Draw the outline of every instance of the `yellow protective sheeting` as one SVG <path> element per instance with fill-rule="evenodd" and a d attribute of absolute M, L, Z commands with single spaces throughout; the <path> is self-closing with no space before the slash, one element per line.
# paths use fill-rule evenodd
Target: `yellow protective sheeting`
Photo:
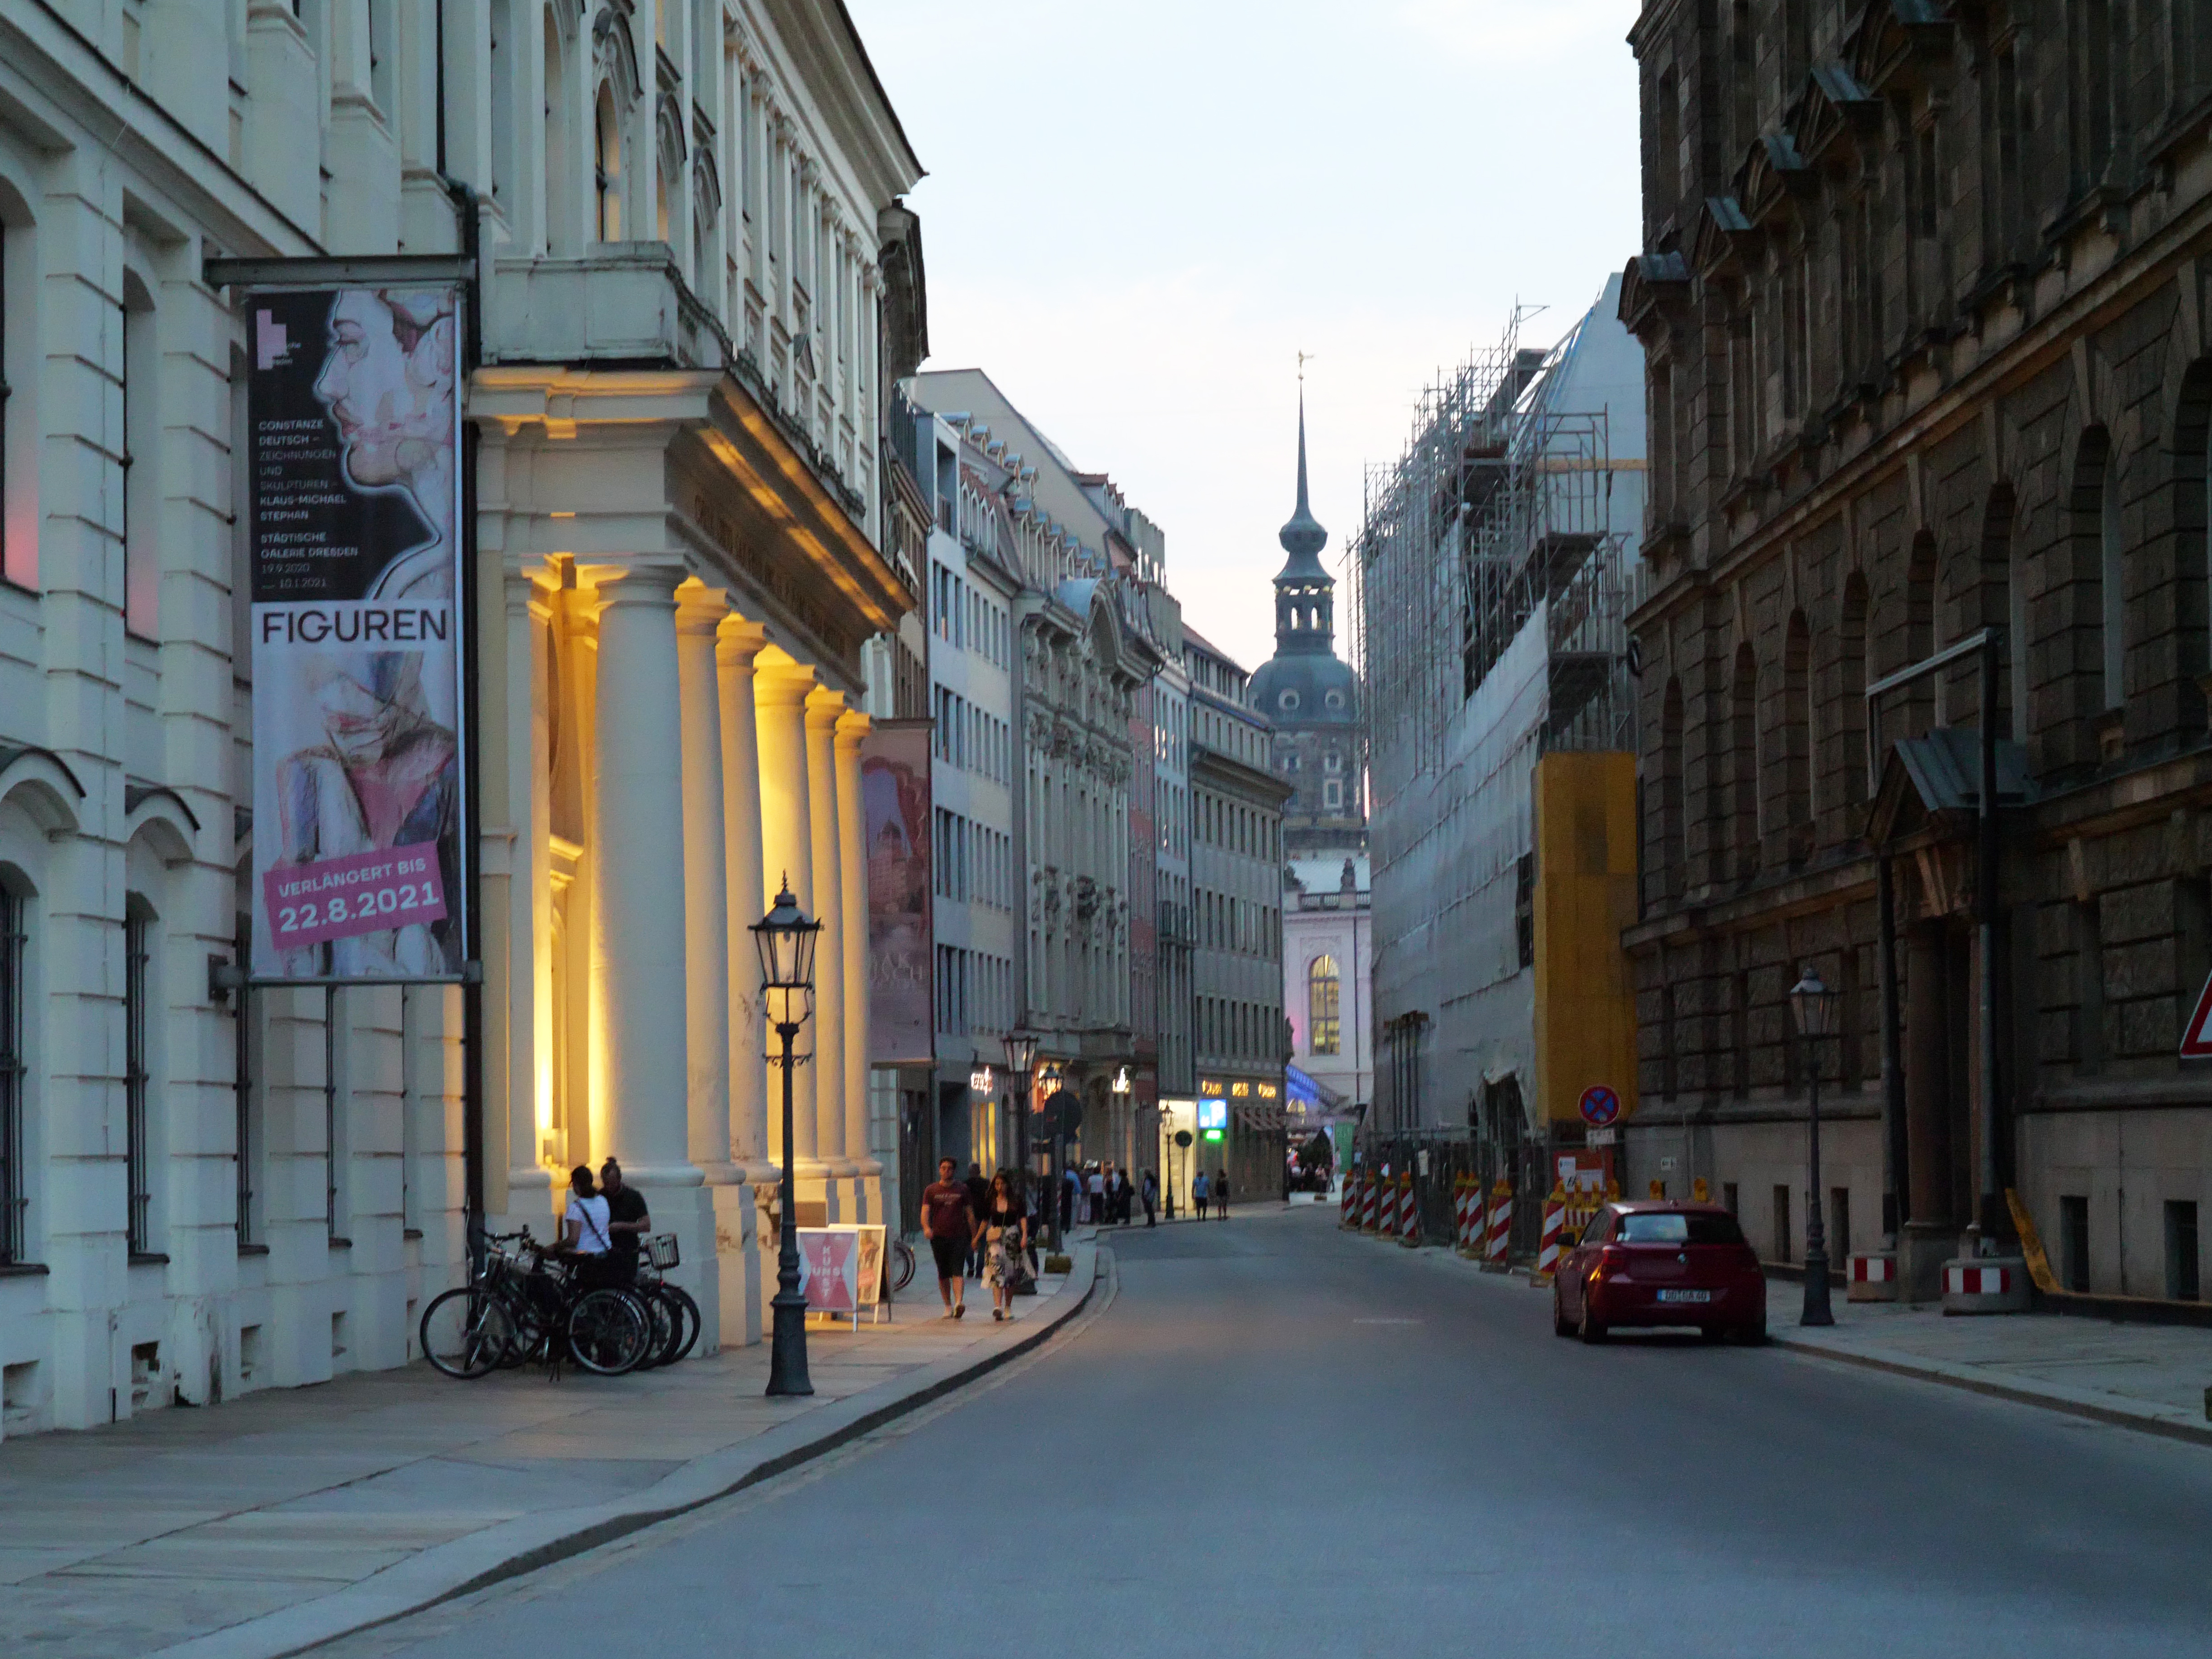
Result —
<path fill-rule="evenodd" d="M 1636 1026 L 1633 987 L 1620 933 L 1636 917 L 1637 846 L 1635 760 L 1628 753 L 1558 751 L 1539 759 L 1534 779 L 1534 1011 L 1537 1090 L 1540 1110 L 1549 1121 L 1580 1121 L 1580 1096 L 1590 1085 L 1607 1085 L 1620 1097 L 1622 1118 L 1632 1115 L 1637 1103 Z"/>

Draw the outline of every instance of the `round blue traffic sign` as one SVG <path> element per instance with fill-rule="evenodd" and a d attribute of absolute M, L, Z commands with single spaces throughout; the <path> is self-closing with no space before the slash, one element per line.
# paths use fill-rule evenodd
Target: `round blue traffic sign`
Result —
<path fill-rule="evenodd" d="M 1611 1087 L 1597 1084 L 1585 1089 L 1580 1097 L 1579 1111 L 1583 1119 L 1592 1126 L 1604 1127 L 1614 1123 L 1621 1109 L 1620 1097 Z"/>

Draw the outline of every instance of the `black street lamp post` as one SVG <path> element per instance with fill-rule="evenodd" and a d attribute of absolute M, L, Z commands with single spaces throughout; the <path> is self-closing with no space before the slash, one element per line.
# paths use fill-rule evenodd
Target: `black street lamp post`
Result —
<path fill-rule="evenodd" d="M 783 1165 L 781 1184 L 778 1290 L 771 1303 L 773 1312 L 771 1370 L 766 1392 L 769 1396 L 812 1395 L 805 1343 L 805 1299 L 801 1291 L 793 1166 L 793 1094 L 794 1041 L 811 1007 L 814 946 L 822 924 L 805 916 L 790 890 L 787 875 L 769 915 L 751 927 L 760 959 L 764 1004 L 781 1043 L 782 1094 L 781 1107 Z"/>
<path fill-rule="evenodd" d="M 1014 1030 L 1005 1034 L 1001 1042 L 1015 1098 L 1015 1115 L 1020 1146 L 1018 1164 L 1026 1180 L 1030 1174 L 1030 1118 L 1031 1115 L 1032 1075 L 1038 1042 L 1034 1035 Z M 1042 1238 L 1045 1233 L 1044 1217 L 1041 1212 L 1035 1237 Z"/>
<path fill-rule="evenodd" d="M 1796 1024 L 1804 1042 L 1808 1085 L 1808 1179 L 1802 1326 L 1829 1326 L 1834 1323 L 1832 1310 L 1821 1185 L 1820 1098 L 1820 1059 L 1817 1042 L 1833 1034 L 1837 998 L 1808 963 L 1803 966 L 1801 980 L 1788 994 Z"/>

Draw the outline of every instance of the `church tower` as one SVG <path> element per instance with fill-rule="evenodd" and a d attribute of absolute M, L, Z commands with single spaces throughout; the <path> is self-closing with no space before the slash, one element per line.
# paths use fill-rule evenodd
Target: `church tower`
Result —
<path fill-rule="evenodd" d="M 1354 676 L 1334 650 L 1334 580 L 1320 561 L 1328 534 L 1310 511 L 1304 409 L 1301 390 L 1298 420 L 1296 507 L 1278 536 L 1286 561 L 1274 580 L 1277 649 L 1254 675 L 1251 688 L 1255 706 L 1274 727 L 1273 769 L 1294 790 L 1284 817 L 1284 848 L 1289 856 L 1364 852 L 1366 834 L 1364 805 L 1364 750 L 1360 741 Z"/>

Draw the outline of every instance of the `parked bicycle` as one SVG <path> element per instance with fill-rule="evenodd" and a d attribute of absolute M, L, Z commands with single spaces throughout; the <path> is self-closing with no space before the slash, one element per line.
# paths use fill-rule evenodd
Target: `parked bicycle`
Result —
<path fill-rule="evenodd" d="M 678 1262 L 672 1236 L 651 1238 L 636 1284 L 592 1284 L 580 1259 L 536 1242 L 526 1227 L 514 1233 L 491 1236 L 470 1285 L 449 1290 L 433 1300 L 422 1315 L 419 1333 L 425 1358 L 441 1372 L 465 1381 L 533 1361 L 556 1368 L 566 1358 L 595 1374 L 614 1376 L 645 1366 L 672 1364 L 689 1354 L 701 1331 L 701 1315 L 694 1299 L 660 1275 Z"/>

